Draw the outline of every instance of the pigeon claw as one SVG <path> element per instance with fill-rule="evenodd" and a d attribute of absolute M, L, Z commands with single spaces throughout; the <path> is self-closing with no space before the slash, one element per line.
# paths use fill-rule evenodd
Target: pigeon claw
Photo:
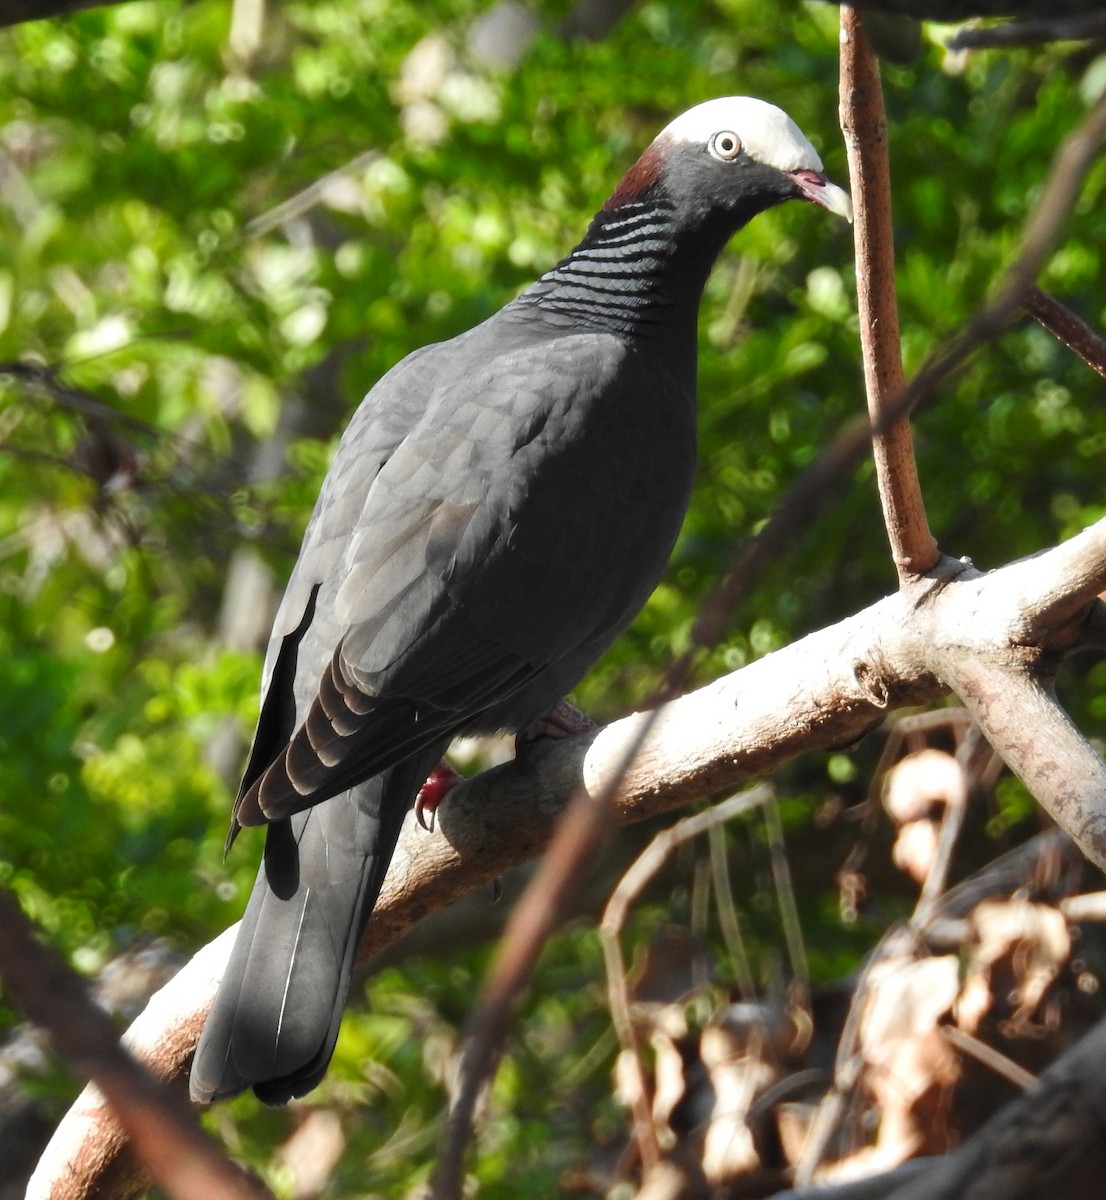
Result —
<path fill-rule="evenodd" d="M 428 832 L 434 832 L 436 811 L 448 792 L 464 778 L 450 764 L 442 760 L 432 771 L 421 787 L 416 797 L 414 806 L 415 816 L 420 826 Z"/>

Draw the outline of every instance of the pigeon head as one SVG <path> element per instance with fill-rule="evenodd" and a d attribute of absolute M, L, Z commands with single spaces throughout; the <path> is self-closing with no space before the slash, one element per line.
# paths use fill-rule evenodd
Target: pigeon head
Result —
<path fill-rule="evenodd" d="M 731 235 L 763 211 L 792 199 L 806 200 L 851 221 L 852 207 L 848 194 L 825 177 L 818 153 L 792 120 L 778 107 L 749 97 L 727 97 L 705 102 L 683 113 L 663 129 L 623 178 L 591 223 L 580 245 L 519 297 L 513 311 L 526 315 L 536 307 L 545 321 L 583 320 L 625 333 L 648 332 L 682 339 L 686 355 L 692 356 L 698 304 L 709 272 Z"/>
<path fill-rule="evenodd" d="M 604 207 L 606 213 L 651 199 L 672 204 L 689 224 L 724 222 L 731 231 L 766 209 L 790 199 L 807 200 L 851 221 L 853 209 L 849 195 L 826 178 L 818 153 L 791 118 L 778 107 L 752 97 L 725 97 L 702 103 L 680 115 L 662 130 L 623 179 Z"/>

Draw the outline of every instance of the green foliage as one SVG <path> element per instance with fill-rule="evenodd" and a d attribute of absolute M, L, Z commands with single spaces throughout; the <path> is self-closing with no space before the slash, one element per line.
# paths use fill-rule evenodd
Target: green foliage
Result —
<path fill-rule="evenodd" d="M 196 946 L 237 916 L 252 875 L 250 837 L 222 862 L 223 823 L 256 709 L 260 656 L 221 641 L 220 604 L 235 554 L 262 554 L 280 579 L 287 572 L 335 438 L 362 393 L 403 354 L 482 319 L 568 249 L 632 156 L 671 114 L 712 95 L 743 91 L 781 102 L 823 151 L 832 177 L 847 174 L 836 119 L 836 17 L 830 5 L 656 0 L 637 6 L 601 41 L 564 41 L 554 30 L 572 4 L 534 3 L 544 26 L 514 69 L 482 67 L 463 48 L 484 3 L 327 0 L 267 6 L 263 45 L 248 63 L 230 48 L 229 4 L 138 1 L 0 32 L 0 362 L 34 365 L 0 381 L 0 877 L 80 967 L 91 971 L 127 939 L 161 932 Z M 697 608 L 739 544 L 842 423 L 862 410 L 851 244 L 844 226 L 794 204 L 768 214 L 738 237 L 710 281 L 701 325 L 702 463 L 695 501 L 668 576 L 635 626 L 579 689 L 578 701 L 602 719 L 639 704 L 689 639 Z M 956 74 L 931 44 L 914 66 L 886 70 L 905 354 L 913 369 L 981 304 L 1011 256 L 1060 136 L 1077 122 L 1104 67 L 1060 50 L 976 55 Z M 1101 513 L 1106 414 L 1094 376 L 1037 328 L 1025 325 L 979 354 L 918 421 L 919 455 L 933 527 L 945 549 L 992 566 L 1048 545 Z M 583 924 L 548 948 L 491 1096 L 474 1166 L 483 1196 L 547 1195 L 619 1126 L 608 1093 L 613 1054 L 593 930 Z M 403 1195 L 426 1177 L 440 1118 L 447 1061 L 486 963 L 482 948 L 389 970 L 372 982 L 372 1007 L 347 1019 L 333 1071 L 314 1100 L 349 1114 L 350 1147 L 328 1195 Z M 894 586 L 868 469 L 842 484 L 696 671 L 709 679 L 858 608 Z M 1100 327 L 1106 311 L 1097 283 L 1106 236 L 1106 162 L 1097 164 L 1043 283 Z M 834 978 L 857 961 L 869 929 L 843 926 L 832 889 L 837 859 L 815 844 L 800 889 L 817 978 Z M 865 749 L 790 769 L 789 835 L 800 842 L 825 797 L 862 799 L 876 755 Z M 757 971 L 767 981 L 779 967 L 779 930 L 760 837 L 754 827 L 730 838 Z M 232 1150 L 282 1180 L 270 1151 L 294 1120 L 243 1099 L 211 1115 Z M 1102 717 L 1103 670 L 1082 668 L 1066 681 L 1079 717 Z M 676 886 L 636 921 L 642 939 L 667 919 L 690 919 L 689 892 Z M 1030 815 L 1022 793 L 1007 786 L 993 828 L 1002 833 Z M 418 45 L 424 72 L 442 68 L 420 96 L 409 68 Z M 407 135 L 420 113 L 435 136 Z"/>

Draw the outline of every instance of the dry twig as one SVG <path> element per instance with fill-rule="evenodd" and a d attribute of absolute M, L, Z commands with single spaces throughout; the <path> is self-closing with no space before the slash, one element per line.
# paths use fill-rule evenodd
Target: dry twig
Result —
<path fill-rule="evenodd" d="M 624 874 L 611 896 L 599 925 L 599 934 L 604 956 L 612 1021 L 625 1057 L 624 1061 L 635 1077 L 632 1100 L 635 1136 L 642 1159 L 643 1173 L 647 1175 L 659 1162 L 660 1154 L 651 1113 L 645 1102 L 648 1092 L 645 1069 L 641 1059 L 640 1045 L 632 1015 L 624 960 L 620 941 L 622 930 L 631 907 L 648 883 L 660 870 L 677 847 L 705 833 L 719 828 L 730 819 L 771 801 L 771 790 L 765 785 L 760 785 L 704 811 L 684 819 L 657 834 Z"/>
<path fill-rule="evenodd" d="M 1088 40 L 1106 36 L 1106 13 L 1087 13 L 1081 15 L 1057 17 L 1052 19 L 1026 20 L 982 27 L 965 27 L 958 30 L 948 42 L 949 51 L 990 48 L 1010 48 L 1066 40 Z"/>
<path fill-rule="evenodd" d="M 1106 378 L 1106 341 L 1061 302 L 1035 285 L 1031 285 L 1026 288 L 1022 303 L 1024 308 L 1039 324 L 1071 350 L 1100 375 Z"/>

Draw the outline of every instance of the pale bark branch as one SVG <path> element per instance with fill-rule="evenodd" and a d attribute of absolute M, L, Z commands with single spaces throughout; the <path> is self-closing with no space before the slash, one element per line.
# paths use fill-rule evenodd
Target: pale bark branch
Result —
<path fill-rule="evenodd" d="M 967 706 L 984 733 L 1012 771 L 1021 778 L 1035 799 L 1075 841 L 1094 864 L 1106 872 L 1106 763 L 1058 703 L 1050 682 L 1013 667 L 970 658 L 956 651 L 940 654 L 944 664 L 943 677 Z"/>
<path fill-rule="evenodd" d="M 1070 636 L 1077 641 L 1082 638 L 1082 624 L 1090 615 L 1088 609 L 1106 589 L 1106 517 L 1055 547 L 1006 567 L 1011 590 L 1006 612 L 1012 627 L 1023 626 L 1022 638 L 1027 642 L 1040 642 L 1062 645 L 1062 627 L 1070 627 Z"/>
<path fill-rule="evenodd" d="M 430 835 L 408 820 L 382 895 L 362 944 L 363 956 L 379 951 L 424 917 L 544 851 L 570 798 L 582 790 L 593 798 L 610 792 L 613 823 L 628 824 L 678 809 L 701 797 L 739 786 L 806 751 L 854 743 L 897 707 L 928 704 L 947 693 L 948 684 L 932 670 L 933 661 L 981 660 L 1034 674 L 1035 666 L 1072 647 L 1068 625 L 1050 621 L 1046 597 L 1056 613 L 1067 609 L 1066 591 L 1090 587 L 1087 562 L 1100 534 L 1097 526 L 1044 555 L 985 574 L 947 559 L 942 577 L 883 599 L 855 616 L 804 638 L 651 714 L 637 714 L 566 741 L 534 744 L 523 757 L 462 783 L 450 793 L 438 813 L 438 829 Z M 185 1070 L 234 936 L 233 928 L 199 954 L 136 1022 L 129 1037 L 138 1054 L 168 1078 Z M 89 1148 L 104 1126 L 87 1120 L 88 1100 L 83 1125 L 78 1112 L 64 1122 L 49 1153 L 53 1176 L 42 1166 L 27 1200 L 88 1195 L 105 1170 L 118 1169 L 117 1148 L 97 1149 L 99 1165 L 66 1193 L 51 1190 L 61 1171 L 73 1182 L 94 1156 Z M 1010 723 L 985 713 L 998 749 L 1018 766 L 1017 747 L 1042 714 L 1037 706 L 1021 725 L 1011 711 Z M 1031 587 L 1042 606 L 1031 627 L 1057 631 L 1058 645 L 1027 646 L 1012 597 L 1029 597 Z M 1102 858 L 1101 822 L 1093 812 L 1066 820 L 1088 858 Z M 1098 777 L 1079 746 L 1072 752 L 1095 787 Z M 1048 745 L 1063 733 L 1048 731 L 1039 739 Z"/>
<path fill-rule="evenodd" d="M 1058 703 L 1051 683 L 1063 650 L 1081 643 L 1080 629 L 1106 579 L 1106 518 L 1052 550 L 983 577 L 966 566 L 959 582 L 974 584 L 943 589 L 925 652 L 927 666 L 963 700 L 989 742 L 1058 824 L 1071 835 L 1091 862 L 1106 870 L 1106 763 Z M 929 598 L 919 591 L 918 604 L 929 604 Z"/>

